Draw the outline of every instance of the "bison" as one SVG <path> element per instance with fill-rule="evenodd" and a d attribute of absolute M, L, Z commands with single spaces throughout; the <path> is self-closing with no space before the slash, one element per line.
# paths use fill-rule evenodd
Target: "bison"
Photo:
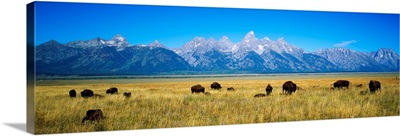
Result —
<path fill-rule="evenodd" d="M 362 84 L 360 84 L 356 85 L 357 88 L 361 88 L 362 86 Z"/>
<path fill-rule="evenodd" d="M 71 98 L 76 97 L 76 91 L 74 89 L 69 91 L 69 95 Z"/>
<path fill-rule="evenodd" d="M 272 92 L 273 88 L 269 83 L 266 88 L 266 95 L 270 95 Z"/>
<path fill-rule="evenodd" d="M 232 87 L 229 87 L 228 86 L 227 91 L 233 91 L 236 90 Z"/>
<path fill-rule="evenodd" d="M 94 92 L 92 90 L 88 89 L 84 89 L 81 93 L 81 96 L 85 98 L 94 96 Z"/>
<path fill-rule="evenodd" d="M 265 97 L 266 95 L 267 94 L 260 93 L 258 95 L 257 93 L 254 97 L 254 98 L 261 97 Z"/>
<path fill-rule="evenodd" d="M 218 82 L 214 82 L 211 84 L 211 88 L 217 90 L 221 89 L 222 88 L 220 84 Z"/>
<path fill-rule="evenodd" d="M 207 95 L 211 95 L 211 93 L 210 92 L 206 92 L 203 94 Z"/>
<path fill-rule="evenodd" d="M 115 87 L 113 87 L 106 90 L 107 95 L 108 94 L 118 94 L 118 89 Z"/>
<path fill-rule="evenodd" d="M 191 87 L 191 92 L 194 93 L 205 93 L 205 88 L 203 87 L 199 84 L 197 85 L 195 85 Z"/>
<path fill-rule="evenodd" d="M 125 96 L 127 98 L 131 97 L 131 92 L 124 92 L 123 96 Z"/>
<path fill-rule="evenodd" d="M 100 121 L 100 119 L 104 119 L 105 117 L 103 115 L 103 111 L 102 113 L 101 109 L 91 109 L 93 110 L 89 110 L 86 112 L 86 116 L 83 119 L 81 123 L 83 124 L 86 120 L 93 121 Z"/>
<path fill-rule="evenodd" d="M 292 81 L 289 81 L 285 82 L 282 86 L 283 90 L 283 94 L 289 94 L 290 95 L 295 92 L 297 88 L 295 83 L 292 82 Z"/>
<path fill-rule="evenodd" d="M 381 85 L 379 81 L 371 80 L 369 84 L 369 88 L 371 93 L 375 93 L 375 91 L 380 91 Z"/>
<path fill-rule="evenodd" d="M 334 88 L 339 88 L 339 89 L 344 87 L 348 88 L 350 83 L 349 81 L 345 80 L 338 80 L 333 84 Z"/>

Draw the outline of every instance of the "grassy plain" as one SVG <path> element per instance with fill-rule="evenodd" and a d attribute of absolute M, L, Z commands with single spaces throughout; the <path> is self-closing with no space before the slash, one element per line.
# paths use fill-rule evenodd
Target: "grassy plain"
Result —
<path fill-rule="evenodd" d="M 370 117 L 385 116 L 399 116 L 399 79 L 394 78 L 399 74 L 359 74 L 311 75 L 289 75 L 234 77 L 186 78 L 135 79 L 104 79 L 82 80 L 49 80 L 37 81 L 35 89 L 36 134 L 83 132 L 159 128 L 182 127 L 261 123 L 291 121 Z M 88 109 L 101 109 L 107 118 L 99 122 L 91 122 L 81 125 L 82 119 Z M 282 95 L 282 84 L 290 79 L 302 88 L 291 95 Z M 360 92 L 368 90 L 368 84 L 370 80 L 379 80 L 382 85 L 382 91 L 375 94 L 360 95 Z M 345 79 L 351 82 L 350 88 L 343 90 L 331 90 L 332 83 L 340 79 Z M 91 89 L 97 94 L 104 95 L 104 98 L 93 98 L 85 99 L 79 96 L 82 89 Z M 191 94 L 190 87 L 196 84 L 202 84 L 211 95 Z M 266 84 L 271 84 L 273 88 L 272 96 L 253 98 L 256 93 L 265 93 Z M 210 84 L 215 81 L 219 82 L 223 87 L 221 91 L 211 90 Z M 116 87 L 120 90 L 118 95 L 108 95 L 104 92 L 111 87 Z M 78 93 L 78 98 L 70 98 L 67 92 L 71 89 L 76 89 Z M 122 97 L 122 92 L 132 92 L 131 98 Z M 227 91 L 226 87 L 234 87 L 236 91 Z M 354 87 L 359 84 L 363 84 L 361 88 Z"/>

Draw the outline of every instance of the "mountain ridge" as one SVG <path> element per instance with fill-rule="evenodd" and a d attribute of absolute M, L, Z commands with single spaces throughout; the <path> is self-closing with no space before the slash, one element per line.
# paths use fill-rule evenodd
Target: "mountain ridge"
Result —
<path fill-rule="evenodd" d="M 399 55 L 391 49 L 387 48 L 382 48 L 377 51 L 369 52 L 360 52 L 341 47 L 322 49 L 317 50 L 313 52 L 307 52 L 303 49 L 286 42 L 283 37 L 273 41 L 266 37 L 259 39 L 255 36 L 254 31 L 249 31 L 239 43 L 232 43 L 226 35 L 217 40 L 213 38 L 208 39 L 197 36 L 179 48 L 171 49 L 165 46 L 156 39 L 153 43 L 132 45 L 122 35 L 118 34 L 109 40 L 98 37 L 88 40 L 78 40 L 69 42 L 62 44 L 54 40 L 49 41 L 41 44 L 36 47 L 36 53 L 37 73 L 66 74 L 83 74 L 87 73 L 102 74 L 144 74 L 177 73 L 208 71 L 213 71 L 217 73 L 220 71 L 234 71 L 248 73 L 300 72 L 358 72 L 369 71 L 374 72 L 399 71 Z"/>

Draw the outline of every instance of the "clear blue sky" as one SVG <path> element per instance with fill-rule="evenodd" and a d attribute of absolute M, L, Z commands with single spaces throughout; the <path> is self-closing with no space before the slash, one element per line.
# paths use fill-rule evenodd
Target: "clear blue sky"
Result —
<path fill-rule="evenodd" d="M 116 34 L 120 34 L 126 38 L 129 43 L 134 44 L 147 44 L 156 40 L 168 47 L 173 48 L 180 47 L 197 36 L 208 38 L 212 37 L 217 40 L 223 36 L 228 36 L 231 41 L 235 43 L 239 42 L 249 31 L 254 31 L 256 37 L 260 39 L 266 36 L 273 40 L 283 37 L 289 43 L 302 48 L 309 52 L 319 49 L 339 47 L 344 47 L 359 51 L 375 51 L 381 48 L 390 48 L 399 53 L 399 14 L 393 14 L 356 13 L 301 11 L 245 9 L 213 8 L 180 7 L 164 6 L 123 5 L 109 4 L 56 3 L 55 3 L 37 2 L 36 9 L 36 45 L 52 40 L 56 40 L 63 44 L 75 40 L 87 40 L 99 37 L 109 40 Z"/>

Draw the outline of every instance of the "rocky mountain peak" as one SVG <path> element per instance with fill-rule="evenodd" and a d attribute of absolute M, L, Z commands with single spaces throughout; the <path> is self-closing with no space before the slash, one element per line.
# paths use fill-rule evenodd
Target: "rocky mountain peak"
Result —
<path fill-rule="evenodd" d="M 120 34 L 118 34 L 114 36 L 110 41 L 115 41 L 118 42 L 116 41 L 121 42 L 126 42 L 126 38 L 125 38 Z"/>
<path fill-rule="evenodd" d="M 130 46 L 131 45 L 127 42 L 126 38 L 125 38 L 120 34 L 115 35 L 111 40 L 110 40 L 105 43 L 109 46 L 114 46 L 118 48 L 118 50 L 122 50 L 126 47 Z"/>
<path fill-rule="evenodd" d="M 147 46 L 151 48 L 162 47 L 160 48 L 164 48 L 166 47 L 157 40 L 156 39 L 153 43 L 149 43 Z"/>
<path fill-rule="evenodd" d="M 251 31 L 247 33 L 242 41 L 243 42 L 248 42 L 246 43 L 257 41 L 258 40 L 255 36 L 254 31 Z"/>

